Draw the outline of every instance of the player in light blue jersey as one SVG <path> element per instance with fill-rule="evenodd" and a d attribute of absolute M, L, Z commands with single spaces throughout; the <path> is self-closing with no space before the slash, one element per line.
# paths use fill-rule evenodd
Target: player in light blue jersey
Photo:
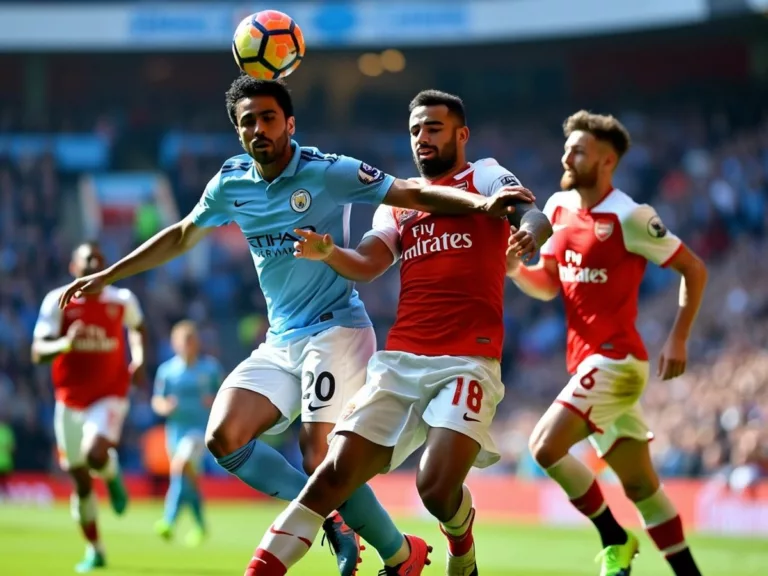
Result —
<path fill-rule="evenodd" d="M 416 180 L 398 179 L 356 159 L 299 146 L 292 138 L 296 123 L 290 94 L 282 81 L 265 81 L 242 76 L 235 80 L 226 94 L 227 109 L 245 154 L 227 160 L 207 186 L 199 203 L 185 219 L 165 229 L 107 270 L 75 281 L 61 294 L 61 307 L 77 294 L 93 292 L 121 279 L 161 265 L 189 250 L 215 227 L 236 222 L 248 242 L 267 304 L 270 326 L 267 340 L 226 378 L 214 402 L 206 433 L 206 444 L 220 465 L 259 491 L 287 501 L 297 498 L 308 476 L 294 469 L 277 451 L 258 439 L 263 434 L 283 432 L 299 414 L 303 423 L 300 435 L 304 471 L 311 473 L 327 454 L 327 438 L 348 400 L 365 382 L 367 362 L 376 349 L 375 334 L 353 284 L 320 263 L 297 259 L 292 256 L 297 228 L 328 231 L 339 246 L 347 246 L 351 203 L 384 204 L 423 211 L 450 214 L 482 213 L 497 219 L 512 213 L 520 188 L 503 188 L 490 198 Z M 406 561 L 426 555 L 426 542 L 398 531 L 367 485 L 363 487 L 323 524 L 343 576 L 355 573 L 360 545 L 341 517 L 377 550 L 391 574 Z"/>
<path fill-rule="evenodd" d="M 223 371 L 218 361 L 210 356 L 200 354 L 200 344 L 195 323 L 185 320 L 176 324 L 171 331 L 171 344 L 175 353 L 174 357 L 160 365 L 156 374 L 152 405 L 155 412 L 166 419 L 165 431 L 170 464 L 170 485 L 166 496 L 164 517 L 156 523 L 155 528 L 159 535 L 166 539 L 172 538 L 178 515 L 183 504 L 189 506 L 195 518 L 195 528 L 188 533 L 186 540 L 189 546 L 199 546 L 205 535 L 205 526 L 202 503 L 202 497 L 197 484 L 197 476 L 205 450 L 204 435 L 210 409 L 223 378 Z"/>

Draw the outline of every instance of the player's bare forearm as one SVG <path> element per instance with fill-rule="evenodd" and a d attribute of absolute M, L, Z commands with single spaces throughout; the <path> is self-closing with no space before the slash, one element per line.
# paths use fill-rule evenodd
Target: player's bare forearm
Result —
<path fill-rule="evenodd" d="M 530 231 L 536 241 L 536 246 L 541 247 L 549 238 L 553 232 L 552 226 L 546 215 L 542 212 L 532 203 L 520 204 L 515 206 L 515 212 L 509 218 L 510 222 L 519 229 Z M 519 226 L 515 223 L 519 221 Z"/>
<path fill-rule="evenodd" d="M 518 262 L 515 266 L 508 266 L 508 275 L 521 291 L 533 298 L 544 301 L 548 301 L 553 299 L 559 294 L 560 286 L 556 265 L 553 259 L 541 258 L 538 263 L 532 266 L 525 266 Z"/>
<path fill-rule="evenodd" d="M 342 248 L 334 246 L 325 263 L 341 276 L 356 282 L 370 282 L 385 272 L 392 262 L 393 257 L 386 246 L 379 240 L 375 238 L 365 238 L 355 250 Z M 372 240 L 383 245 L 383 249 L 371 249 Z"/>
<path fill-rule="evenodd" d="M 145 351 L 147 347 L 147 331 L 145 326 L 143 325 L 128 331 L 128 339 L 131 358 L 131 364 L 136 368 L 144 367 L 145 361 Z"/>
<path fill-rule="evenodd" d="M 685 246 L 669 265 L 682 275 L 679 293 L 679 306 L 677 315 L 670 333 L 670 338 L 677 340 L 687 340 L 701 305 L 708 276 L 706 266 L 700 258 L 688 249 Z"/>
<path fill-rule="evenodd" d="M 120 260 L 106 270 L 107 278 L 111 284 L 120 280 L 160 266 L 186 252 L 196 245 L 211 229 L 195 226 L 188 218 L 162 230 L 144 243 L 131 253 Z"/>
<path fill-rule="evenodd" d="M 398 179 L 392 184 L 383 202 L 388 205 L 416 210 L 424 212 L 451 215 L 461 215 L 485 212 L 487 205 L 487 198 L 481 195 L 464 192 L 451 187 L 434 185 L 426 185 L 419 181 Z"/>
<path fill-rule="evenodd" d="M 50 362 L 60 354 L 65 353 L 71 349 L 72 341 L 66 336 L 53 339 L 35 339 L 32 345 L 31 358 L 33 363 L 38 364 L 42 364 Z"/>

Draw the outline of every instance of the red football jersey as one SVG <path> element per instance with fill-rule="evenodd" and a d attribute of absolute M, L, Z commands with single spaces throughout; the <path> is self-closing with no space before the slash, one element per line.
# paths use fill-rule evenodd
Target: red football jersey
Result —
<path fill-rule="evenodd" d="M 509 232 L 509 223 L 502 219 L 495 220 L 483 215 L 461 216 L 442 216 L 381 205 L 374 216 L 372 230 L 365 235 L 381 238 L 401 263 L 401 286 L 396 320 L 388 335 L 386 349 L 428 356 L 450 355 L 500 358 L 504 338 L 503 303 L 505 275 L 505 253 Z M 515 176 L 490 158 L 473 164 L 454 176 L 435 183 L 489 196 L 503 186 L 519 184 Z"/>
<path fill-rule="evenodd" d="M 619 360 L 630 354 L 641 360 L 647 360 L 648 355 L 635 324 L 638 310 L 638 296 L 647 261 L 666 267 L 682 247 L 680 239 L 666 229 L 652 206 L 638 204 L 622 191 L 615 189 L 589 210 L 580 208 L 580 197 L 577 191 L 558 192 L 549 199 L 544 209 L 553 226 L 554 233 L 541 249 L 542 257 L 556 258 L 565 307 L 567 326 L 567 365 L 569 372 L 575 373 L 579 364 L 589 355 L 598 354 Z"/>
<path fill-rule="evenodd" d="M 138 328 L 143 320 L 142 311 L 135 296 L 128 290 L 109 286 L 99 295 L 73 299 L 62 312 L 57 305 L 64 288 L 53 290 L 44 298 L 34 332 L 35 338 L 57 338 L 66 334 L 71 324 L 80 319 L 85 325 L 85 335 L 75 340 L 71 351 L 57 356 L 52 362 L 52 377 L 56 399 L 70 408 L 82 409 L 107 396 L 126 397 L 130 382 L 126 350 L 125 328 Z"/>

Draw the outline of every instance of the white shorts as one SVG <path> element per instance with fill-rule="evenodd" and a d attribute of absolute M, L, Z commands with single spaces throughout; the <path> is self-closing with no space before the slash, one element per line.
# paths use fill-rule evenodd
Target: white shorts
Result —
<path fill-rule="evenodd" d="M 205 452 L 205 441 L 203 432 L 190 432 L 183 436 L 179 441 L 173 453 L 169 455 L 172 460 L 178 460 L 189 463 L 194 469 L 199 469 L 203 457 Z"/>
<path fill-rule="evenodd" d="M 221 388 L 241 388 L 254 391 L 268 398 L 282 414 L 281 418 L 266 434 L 278 434 L 284 431 L 300 413 L 302 422 L 336 423 L 345 405 L 365 383 L 367 362 L 376 350 L 376 336 L 372 327 L 360 328 L 333 327 L 318 334 L 279 346 L 263 343 L 226 378 Z"/>
<path fill-rule="evenodd" d="M 482 447 L 474 465 L 480 468 L 490 466 L 501 458 L 489 432 L 497 407 L 504 395 L 504 387 L 500 375 L 500 363 L 489 358 L 445 356 L 430 357 L 394 351 L 384 351 L 375 353 L 369 362 L 366 385 L 353 397 L 332 434 L 340 432 L 353 432 L 377 444 L 395 448 L 388 470 L 394 470 L 425 442 L 429 428 L 447 428 L 468 436 Z"/>
<path fill-rule="evenodd" d="M 636 359 L 631 355 L 619 360 L 609 358 L 599 355 L 588 356 L 579 366 L 576 373 L 558 396 L 556 402 L 568 408 L 585 419 L 593 432 L 589 439 L 600 457 L 605 456 L 619 439 L 626 438 L 648 441 L 654 437 L 645 421 L 638 402 L 649 378 L 649 362 Z"/>
<path fill-rule="evenodd" d="M 55 406 L 54 421 L 54 429 L 60 466 L 65 470 L 82 466 L 86 464 L 86 455 L 82 448 L 84 441 L 98 436 L 103 437 L 115 444 L 119 443 L 124 421 L 129 409 L 129 402 L 127 398 L 111 396 L 100 399 L 82 410 L 69 407 L 58 401 Z"/>

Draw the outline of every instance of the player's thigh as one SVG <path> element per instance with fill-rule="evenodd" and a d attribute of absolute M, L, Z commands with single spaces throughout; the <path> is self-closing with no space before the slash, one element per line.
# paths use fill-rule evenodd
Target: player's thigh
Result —
<path fill-rule="evenodd" d="M 124 397 L 111 396 L 100 399 L 87 408 L 84 414 L 83 435 L 83 442 L 88 445 L 102 439 L 113 446 L 119 444 L 124 422 L 129 410 L 129 400 Z"/>
<path fill-rule="evenodd" d="M 469 454 L 460 454 L 461 459 L 471 460 L 469 464 L 482 468 L 492 465 L 500 459 L 500 454 L 491 435 L 490 430 L 498 405 L 504 397 L 504 386 L 501 381 L 499 363 L 491 359 L 467 357 L 443 357 L 430 358 L 426 363 L 429 373 L 428 379 L 422 380 L 422 386 L 431 391 L 432 395 L 423 411 L 423 420 L 431 428 L 442 428 L 456 432 L 477 444 L 478 450 L 474 457 Z M 452 434 L 446 437 L 466 447 L 472 446 L 472 442 L 466 442 Z"/>
<path fill-rule="evenodd" d="M 375 445 L 392 450 L 392 457 L 385 469 L 395 469 L 412 453 L 423 444 L 426 438 L 427 427 L 421 416 L 429 400 L 427 391 L 420 387 L 420 381 L 427 373 L 418 356 L 396 351 L 382 351 L 374 354 L 368 365 L 366 382 L 348 402 L 331 434 L 332 438 L 339 434 L 356 435 Z"/>
<path fill-rule="evenodd" d="M 603 448 L 612 445 L 616 438 L 614 433 L 619 431 L 615 426 L 625 414 L 631 414 L 635 409 L 643 391 L 648 378 L 648 363 L 637 360 L 630 356 L 619 360 L 593 355 L 584 360 L 579 366 L 577 372 L 558 396 L 556 402 L 583 420 L 591 432 L 590 440 L 602 455 Z"/>
<path fill-rule="evenodd" d="M 424 452 L 421 458 L 417 474 L 417 485 L 418 491 L 427 508 L 431 511 L 437 508 L 459 490 L 480 453 L 481 445 L 474 439 L 461 432 L 445 428 L 431 428 L 428 433 Z M 451 458 L 446 458 L 446 454 L 450 454 Z"/>
<path fill-rule="evenodd" d="M 359 328 L 333 327 L 310 338 L 303 351 L 301 358 L 302 397 L 301 406 L 302 423 L 336 423 L 346 405 L 351 399 L 365 384 L 368 364 L 376 349 L 376 336 L 372 327 Z M 319 432 L 326 427 L 316 427 Z"/>
<path fill-rule="evenodd" d="M 262 346 L 240 364 L 227 376 L 215 398 L 209 418 L 206 434 L 206 443 L 216 457 L 227 454 L 264 433 L 278 434 L 284 431 L 299 413 L 301 401 L 300 381 L 284 368 L 280 358 L 274 359 L 280 351 L 273 351 L 268 347 Z"/>
<path fill-rule="evenodd" d="M 76 410 L 68 407 L 61 402 L 57 402 L 54 411 L 54 432 L 60 468 L 64 470 L 70 470 L 85 466 L 86 462 L 85 455 L 82 451 L 84 412 L 80 410 Z"/>
<path fill-rule="evenodd" d="M 659 488 L 660 482 L 653 465 L 648 440 L 625 437 L 616 442 L 604 458 L 620 480 L 628 498 L 636 503 L 652 496 Z"/>

